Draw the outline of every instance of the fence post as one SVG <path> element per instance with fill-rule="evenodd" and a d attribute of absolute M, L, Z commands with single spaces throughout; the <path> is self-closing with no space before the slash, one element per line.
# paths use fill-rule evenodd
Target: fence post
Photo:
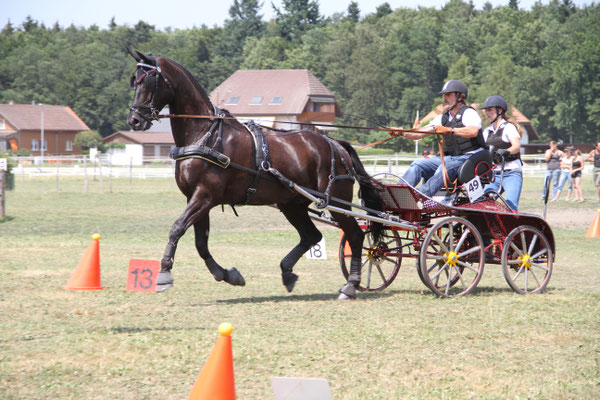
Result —
<path fill-rule="evenodd" d="M 97 155 L 98 162 L 99 168 L 98 167 L 99 173 L 99 180 L 102 194 L 104 192 L 103 177 L 102 168 L 103 170 L 102 160 L 102 156 L 101 158 L 102 153 L 98 152 Z"/>
<path fill-rule="evenodd" d="M 109 153 L 109 192 L 112 193 L 112 153 Z"/>
<path fill-rule="evenodd" d="M 86 194 L 88 191 L 88 183 L 87 164 L 87 158 L 84 154 L 83 158 L 84 164 L 84 190 Z"/>
<path fill-rule="evenodd" d="M 57 156 L 56 161 L 56 189 L 58 192 L 59 188 L 59 168 L 60 160 Z"/>
<path fill-rule="evenodd" d="M 6 191 L 5 190 L 6 174 L 4 170 L 0 170 L 0 219 L 6 218 L 5 217 L 5 195 Z"/>

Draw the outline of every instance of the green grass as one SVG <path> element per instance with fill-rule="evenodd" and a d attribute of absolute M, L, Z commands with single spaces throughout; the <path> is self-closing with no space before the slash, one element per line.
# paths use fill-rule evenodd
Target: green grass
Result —
<path fill-rule="evenodd" d="M 229 208 L 212 210 L 210 245 L 214 258 L 226 268 L 238 267 L 248 283 L 243 289 L 215 282 L 197 255 L 191 230 L 180 242 L 174 268 L 175 288 L 161 294 L 127 292 L 125 286 L 129 258 L 161 259 L 170 226 L 184 208 L 185 200 L 169 180 L 114 180 L 112 194 L 91 180 L 89 193 L 84 193 L 82 180 L 63 178 L 56 192 L 54 179 L 17 179 L 15 192 L 9 192 L 6 204 L 8 218 L 0 223 L 0 269 L 3 284 L 0 294 L 0 398 L 121 399 L 185 399 L 216 340 L 218 325 L 225 320 L 234 324 L 233 347 L 236 388 L 238 399 L 272 399 L 271 376 L 316 377 L 328 379 L 335 399 L 523 399 L 596 399 L 600 397 L 600 238 L 584 239 L 587 226 L 554 228 L 557 250 L 553 276 L 545 294 L 520 297 L 508 288 L 499 266 L 488 264 L 476 293 L 460 299 L 438 299 L 423 287 L 416 273 L 414 260 L 406 259 L 395 282 L 383 292 L 359 294 L 358 301 L 342 302 L 334 300 L 343 280 L 335 255 L 339 231 L 323 226 L 330 258 L 325 261 L 301 259 L 294 270 L 301 276 L 292 295 L 287 293 L 281 283 L 278 262 L 297 241 L 296 233 L 276 210 L 265 207 L 240 207 L 238 219 Z M 62 289 L 96 232 L 100 233 L 101 265 L 103 290 L 94 292 L 66 291 Z M 527 178 L 521 209 L 538 213 L 543 209 L 538 196 L 542 178 Z M 582 204 L 553 203 L 548 210 L 554 215 L 576 211 L 593 215 L 596 208 L 589 202 Z M 587 181 L 585 197 L 593 200 L 593 188 Z"/>

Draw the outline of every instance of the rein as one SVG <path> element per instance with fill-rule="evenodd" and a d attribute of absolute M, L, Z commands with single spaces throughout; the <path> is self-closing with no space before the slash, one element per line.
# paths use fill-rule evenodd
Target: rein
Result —
<path fill-rule="evenodd" d="M 387 132 L 391 131 L 398 132 L 430 133 L 433 133 L 414 129 L 405 129 L 375 128 L 362 126 L 342 125 L 296 122 L 286 121 L 281 123 L 289 124 L 315 126 L 331 127 L 361 130 L 384 131 Z M 213 120 L 217 119 L 226 120 L 239 120 L 237 117 L 233 117 L 210 115 L 197 115 L 175 114 L 165 114 L 157 116 L 157 119 L 164 118 L 171 118 L 169 119 L 178 118 L 204 119 Z M 380 143 L 380 141 L 366 146 L 371 146 Z M 395 138 L 393 137 L 384 140 L 386 141 Z"/>

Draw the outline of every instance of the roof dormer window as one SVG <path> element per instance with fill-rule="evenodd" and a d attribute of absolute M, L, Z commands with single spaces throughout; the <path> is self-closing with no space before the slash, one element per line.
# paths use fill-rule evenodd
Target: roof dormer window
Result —
<path fill-rule="evenodd" d="M 282 96 L 277 96 L 273 97 L 270 104 L 280 104 L 282 100 Z"/>
<path fill-rule="evenodd" d="M 252 104 L 260 104 L 262 101 L 263 97 L 261 96 L 256 96 L 252 98 L 251 103 Z"/>
<path fill-rule="evenodd" d="M 237 104 L 239 99 L 239 97 L 230 97 L 226 103 L 227 104 Z"/>

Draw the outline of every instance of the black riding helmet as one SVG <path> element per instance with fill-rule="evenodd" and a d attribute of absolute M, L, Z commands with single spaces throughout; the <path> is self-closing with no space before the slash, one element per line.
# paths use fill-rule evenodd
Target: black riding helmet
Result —
<path fill-rule="evenodd" d="M 498 95 L 493 95 L 489 97 L 488 97 L 484 103 L 481 107 L 483 109 L 491 108 L 494 107 L 498 107 L 502 109 L 504 114 L 507 110 L 507 104 L 506 100 L 502 97 Z"/>
<path fill-rule="evenodd" d="M 464 99 L 466 99 L 468 94 L 468 90 L 466 84 L 459 80 L 448 80 L 444 85 L 442 89 L 439 93 L 440 94 L 450 93 L 455 92 L 460 93 L 464 95 Z"/>

